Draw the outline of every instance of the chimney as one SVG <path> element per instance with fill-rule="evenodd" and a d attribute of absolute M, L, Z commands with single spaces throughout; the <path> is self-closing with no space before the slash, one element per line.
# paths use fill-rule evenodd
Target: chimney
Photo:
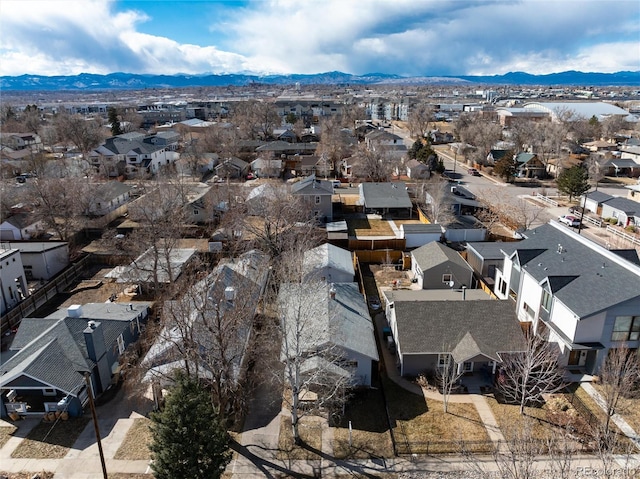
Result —
<path fill-rule="evenodd" d="M 334 300 L 335 300 L 336 296 L 336 290 L 334 284 L 332 283 L 329 291 L 331 299 Z"/>
<path fill-rule="evenodd" d="M 102 323 L 91 320 L 87 322 L 87 327 L 83 332 L 87 349 L 88 358 L 97 363 L 106 352 L 106 346 L 102 327 Z"/>

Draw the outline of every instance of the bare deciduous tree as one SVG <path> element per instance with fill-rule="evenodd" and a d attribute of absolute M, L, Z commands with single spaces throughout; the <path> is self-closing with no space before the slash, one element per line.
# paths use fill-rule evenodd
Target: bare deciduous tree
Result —
<path fill-rule="evenodd" d="M 85 159 L 88 152 L 99 144 L 103 140 L 105 136 L 101 128 L 101 121 L 97 119 L 87 119 L 79 115 L 69 115 L 65 113 L 60 113 L 56 119 L 56 126 L 59 137 L 72 143 L 79 149 Z"/>
<path fill-rule="evenodd" d="M 395 165 L 391 158 L 386 153 L 383 148 L 379 148 L 375 151 L 368 148 L 365 144 L 361 144 L 353 156 L 354 160 L 354 174 L 358 177 L 366 178 L 371 181 L 376 182 L 384 182 L 389 181 Z"/>
<path fill-rule="evenodd" d="M 423 101 L 418 103 L 411 108 L 408 119 L 408 127 L 411 137 L 425 137 L 429 132 L 429 126 L 433 119 L 433 106 Z"/>
<path fill-rule="evenodd" d="M 447 414 L 450 397 L 463 374 L 462 369 L 458 367 L 459 365 L 455 363 L 453 358 L 450 354 L 446 356 L 445 364 L 439 364 L 435 371 L 435 376 L 437 384 L 442 394 L 444 412 Z M 443 348 L 443 350 L 449 350 L 447 349 Z"/>
<path fill-rule="evenodd" d="M 548 342 L 532 332 L 526 334 L 524 351 L 514 353 L 504 354 L 498 377 L 498 389 L 506 400 L 518 404 L 520 409 L 520 414 L 524 414 L 526 405 L 540 403 L 543 399 L 543 395 L 557 392 L 564 387 L 563 373 L 558 364 L 559 352 L 557 345 Z"/>
<path fill-rule="evenodd" d="M 288 390 L 285 394 L 285 401 L 291 412 L 292 431 L 295 442 L 300 443 L 299 425 L 300 419 L 307 414 L 316 413 L 323 409 L 333 412 L 340 411 L 345 403 L 353 379 L 344 367 L 344 352 L 336 345 L 338 334 L 331 317 L 325 316 L 334 314 L 327 303 L 332 285 L 314 278 L 304 277 L 302 266 L 302 254 L 304 250 L 297 245 L 293 251 L 288 251 L 286 261 L 281 261 L 278 268 L 278 277 L 287 281 L 280 284 L 277 300 L 277 308 L 280 319 L 279 330 L 282 340 L 281 359 L 284 363 L 284 373 L 280 378 Z"/>
<path fill-rule="evenodd" d="M 424 191 L 420 191 L 419 202 L 422 202 L 427 210 L 429 218 L 432 223 L 441 224 L 446 224 L 454 219 L 451 200 L 450 196 L 451 192 L 451 184 L 439 175 L 433 175 L 429 180 L 423 183 L 424 187 Z"/>
<path fill-rule="evenodd" d="M 632 349 L 622 343 L 618 348 L 610 349 L 599 371 L 600 386 L 599 391 L 603 400 L 603 404 L 606 414 L 606 418 L 603 427 L 603 433 L 608 434 L 610 430 L 610 423 L 611 419 L 615 414 L 625 412 L 621 400 L 625 398 L 638 397 L 640 394 L 640 361 L 636 349 Z"/>

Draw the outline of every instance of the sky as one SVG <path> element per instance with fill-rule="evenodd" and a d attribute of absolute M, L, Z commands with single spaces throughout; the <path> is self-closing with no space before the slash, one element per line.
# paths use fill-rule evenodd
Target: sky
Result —
<path fill-rule="evenodd" d="M 0 75 L 73 75 L 81 73 L 215 74 L 232 73 L 269 74 L 296 73 L 307 74 L 336 71 L 354 74 L 383 73 L 411 76 L 493 75 L 516 71 L 543 74 L 572 70 L 595 72 L 640 71 L 640 0 L 607 0 L 179 0 L 0 0 Z"/>

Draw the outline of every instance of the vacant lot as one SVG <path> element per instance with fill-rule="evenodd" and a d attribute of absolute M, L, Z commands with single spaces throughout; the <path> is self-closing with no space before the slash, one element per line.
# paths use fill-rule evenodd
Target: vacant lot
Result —
<path fill-rule="evenodd" d="M 89 421 L 89 417 L 81 417 L 53 423 L 42 422 L 35 427 L 12 453 L 12 458 L 55 459 L 63 458 L 67 453 L 86 426 Z"/>

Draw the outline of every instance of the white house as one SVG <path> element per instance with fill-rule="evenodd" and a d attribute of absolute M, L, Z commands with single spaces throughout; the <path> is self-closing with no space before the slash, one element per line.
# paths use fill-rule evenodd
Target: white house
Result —
<path fill-rule="evenodd" d="M 2 249 L 18 250 L 24 271 L 24 275 L 28 281 L 35 280 L 42 280 L 46 281 L 50 279 L 69 265 L 69 250 L 67 242 L 53 241 L 44 241 L 40 242 L 28 241 L 11 241 L 2 243 Z"/>
<path fill-rule="evenodd" d="M 551 222 L 526 232 L 526 239 L 505 250 L 503 265 L 496 269 L 496 282 L 494 292 L 501 299 L 511 298 L 515 303 L 518 319 L 524 323 L 529 323 L 538 334 L 548 334 L 548 340 L 558 345 L 562 355 L 563 364 L 590 374 L 597 374 L 600 366 L 611 348 L 625 347 L 636 350 L 640 344 L 640 267 L 628 261 L 614 251 L 608 250 L 556 222 Z"/>

